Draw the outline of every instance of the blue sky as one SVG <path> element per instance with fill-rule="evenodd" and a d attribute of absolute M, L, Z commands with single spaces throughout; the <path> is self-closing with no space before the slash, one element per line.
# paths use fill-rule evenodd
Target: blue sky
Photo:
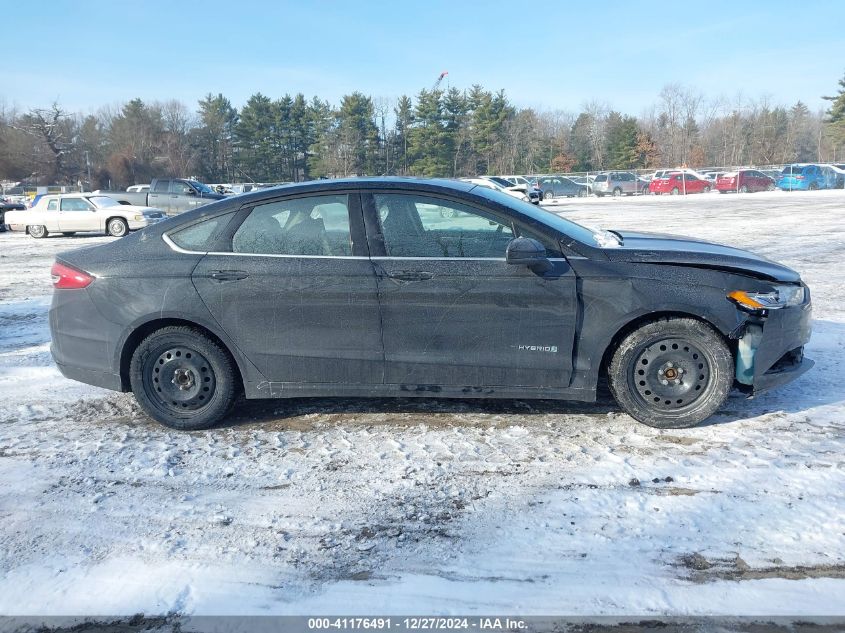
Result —
<path fill-rule="evenodd" d="M 819 96 L 832 93 L 845 70 L 845 1 L 689 2 L 544 2 L 450 1 L 404 2 L 312 2 L 190 1 L 0 0 L 4 44 L 0 64 L 0 101 L 23 108 L 59 102 L 69 109 L 85 112 L 138 97 L 147 100 L 179 99 L 192 107 L 204 94 L 223 92 L 238 107 L 255 91 L 273 97 L 300 92 L 337 102 L 341 96 L 356 89 L 376 97 L 394 98 L 430 87 L 442 70 L 449 70 L 448 83 L 462 89 L 478 83 L 489 89 L 504 89 L 515 104 L 576 112 L 586 101 L 599 100 L 622 112 L 638 115 L 654 102 L 663 86 L 673 81 L 694 87 L 711 97 L 769 98 L 771 102 L 790 104 L 800 99 L 814 109 L 826 106 Z"/>

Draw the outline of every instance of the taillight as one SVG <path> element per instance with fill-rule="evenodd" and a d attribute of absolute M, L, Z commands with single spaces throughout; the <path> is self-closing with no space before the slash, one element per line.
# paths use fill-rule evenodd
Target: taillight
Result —
<path fill-rule="evenodd" d="M 51 274 L 54 288 L 61 289 L 81 289 L 87 287 L 94 279 L 94 277 L 84 272 L 66 265 L 57 262 L 52 265 Z"/>
<path fill-rule="evenodd" d="M 800 175 L 795 177 L 799 180 L 804 180 L 806 176 Z"/>

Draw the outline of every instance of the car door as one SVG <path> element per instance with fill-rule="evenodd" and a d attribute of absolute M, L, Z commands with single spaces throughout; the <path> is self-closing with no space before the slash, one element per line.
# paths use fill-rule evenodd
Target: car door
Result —
<path fill-rule="evenodd" d="M 94 207 L 86 200 L 82 198 L 62 198 L 60 201 L 60 208 L 58 220 L 60 232 L 67 232 L 92 231 L 100 229 Z"/>
<path fill-rule="evenodd" d="M 170 198 L 171 212 L 174 214 L 180 213 L 202 205 L 207 201 L 203 200 L 195 189 L 188 183 L 182 180 L 172 180 L 170 187 Z"/>
<path fill-rule="evenodd" d="M 46 204 L 38 204 L 29 212 L 35 217 L 35 222 L 29 220 L 27 224 L 42 223 L 48 230 L 59 230 L 59 198 L 46 199 Z"/>
<path fill-rule="evenodd" d="M 172 215 L 172 206 L 170 196 L 170 179 L 157 179 L 153 185 L 147 195 L 147 203 L 150 207 L 154 207 L 162 210 L 168 215 Z"/>
<path fill-rule="evenodd" d="M 383 357 L 379 306 L 373 266 L 368 257 L 358 193 L 335 193 L 279 198 L 242 209 L 217 252 L 208 252 L 193 272 L 194 284 L 210 312 L 237 346 L 270 381 L 282 383 L 323 383 L 380 384 L 383 380 Z"/>
<path fill-rule="evenodd" d="M 491 387 L 495 386 L 565 388 L 571 376 L 577 300 L 574 273 L 556 249 L 555 241 L 531 231 L 502 211 L 422 192 L 374 192 L 364 195 L 364 212 L 377 279 L 382 322 L 386 383 L 413 386 Z M 555 257 L 552 271 L 540 275 L 527 267 L 507 264 L 504 257 L 507 245 L 517 235 L 542 238 Z"/>

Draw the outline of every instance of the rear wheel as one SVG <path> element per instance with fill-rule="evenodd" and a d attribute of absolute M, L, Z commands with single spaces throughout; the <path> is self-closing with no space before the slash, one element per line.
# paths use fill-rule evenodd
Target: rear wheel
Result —
<path fill-rule="evenodd" d="M 49 232 L 44 225 L 32 225 L 27 227 L 28 233 L 34 238 L 40 239 L 48 236 Z"/>
<path fill-rule="evenodd" d="M 612 194 L 614 197 L 618 197 L 622 195 L 622 189 L 618 187 L 616 187 L 615 189 L 614 187 Z"/>
<path fill-rule="evenodd" d="M 614 398 L 624 411 L 639 421 L 658 428 L 680 428 L 693 426 L 703 421 L 721 407 L 730 392 L 734 378 L 733 357 L 722 337 L 707 324 L 691 318 L 667 318 L 645 324 L 624 338 L 615 350 L 608 369 L 609 386 Z"/>
<path fill-rule="evenodd" d="M 776 189 L 776 185 L 774 183 L 770 183 L 766 186 L 766 190 L 769 191 L 773 191 Z"/>
<path fill-rule="evenodd" d="M 107 224 L 107 234 L 116 237 L 121 237 L 127 234 L 129 230 L 127 222 L 121 218 L 111 218 Z"/>
<path fill-rule="evenodd" d="M 739 188 L 739 192 L 742 193 L 748 193 L 749 190 L 748 189 L 747 185 L 743 185 Z"/>
<path fill-rule="evenodd" d="M 703 192 L 706 193 L 710 193 L 712 189 L 711 190 L 711 186 L 707 185 L 703 188 Z"/>
<path fill-rule="evenodd" d="M 238 382 L 233 361 L 217 343 L 201 332 L 189 327 L 173 326 L 156 331 L 141 342 L 133 354 L 130 367 L 130 383 L 138 403 L 150 417 L 167 426 L 181 430 L 197 430 L 211 427 L 222 419 L 232 408 L 238 391 Z"/>

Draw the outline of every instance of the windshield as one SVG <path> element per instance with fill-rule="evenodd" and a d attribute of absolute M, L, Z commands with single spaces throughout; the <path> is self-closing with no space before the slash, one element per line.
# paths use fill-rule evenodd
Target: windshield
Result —
<path fill-rule="evenodd" d="M 217 192 L 207 185 L 193 180 L 186 181 L 195 188 L 200 191 L 204 193 L 210 193 L 215 194 Z"/>
<path fill-rule="evenodd" d="M 93 196 L 87 198 L 95 207 L 100 208 L 106 208 L 111 207 L 120 206 L 120 203 L 114 199 L 107 196 Z"/>
<path fill-rule="evenodd" d="M 605 231 L 596 231 L 560 217 L 553 213 L 539 209 L 535 205 L 518 199 L 503 192 L 478 186 L 472 192 L 512 209 L 523 215 L 542 223 L 577 241 L 592 247 L 617 247 L 621 245 L 621 241 L 612 233 Z"/>

